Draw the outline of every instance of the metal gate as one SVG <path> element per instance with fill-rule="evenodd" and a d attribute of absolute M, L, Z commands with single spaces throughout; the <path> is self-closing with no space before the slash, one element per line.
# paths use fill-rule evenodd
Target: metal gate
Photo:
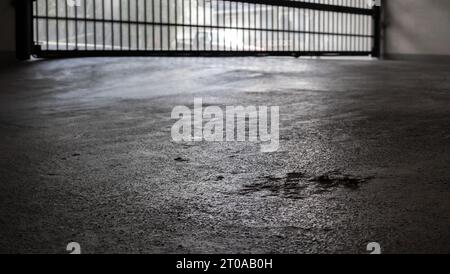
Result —
<path fill-rule="evenodd" d="M 32 41 L 31 54 L 41 57 L 102 56 L 218 56 L 281 55 L 296 56 L 309 55 L 318 56 L 323 55 L 378 56 L 379 48 L 379 7 L 366 0 L 314 0 L 304 1 L 282 0 L 249 0 L 245 1 L 225 0 L 32 0 Z"/>

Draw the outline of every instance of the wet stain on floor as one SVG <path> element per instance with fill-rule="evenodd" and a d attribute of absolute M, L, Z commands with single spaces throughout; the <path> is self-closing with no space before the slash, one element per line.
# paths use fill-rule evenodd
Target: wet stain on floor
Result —
<path fill-rule="evenodd" d="M 179 162 L 187 162 L 190 160 L 180 157 L 178 157 L 174 159 L 174 161 Z"/>
<path fill-rule="evenodd" d="M 330 192 L 342 188 L 351 190 L 355 190 L 359 188 L 361 184 L 365 183 L 374 178 L 370 177 L 366 177 L 364 178 L 341 173 L 340 171 L 333 171 L 318 175 L 313 175 L 303 172 L 289 172 L 282 176 L 269 175 L 267 176 L 261 177 L 254 183 L 244 185 L 242 189 L 238 192 L 242 195 L 249 195 L 257 193 L 261 193 L 265 197 L 276 196 L 291 199 L 303 199 L 316 194 L 320 194 L 326 192 Z"/>

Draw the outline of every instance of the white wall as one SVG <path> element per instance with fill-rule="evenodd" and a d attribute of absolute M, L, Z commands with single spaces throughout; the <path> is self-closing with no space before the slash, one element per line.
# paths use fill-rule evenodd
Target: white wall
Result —
<path fill-rule="evenodd" d="M 385 0 L 386 8 L 386 20 L 387 26 L 386 30 L 385 53 L 389 55 L 450 55 L 450 0 Z"/>
<path fill-rule="evenodd" d="M 0 0 L 0 52 L 11 51 L 15 51 L 15 11 L 11 0 Z"/>

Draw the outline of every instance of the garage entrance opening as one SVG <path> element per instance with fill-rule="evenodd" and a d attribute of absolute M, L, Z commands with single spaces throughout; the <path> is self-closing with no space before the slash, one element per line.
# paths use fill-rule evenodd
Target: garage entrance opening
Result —
<path fill-rule="evenodd" d="M 262 55 L 297 56 L 340 56 L 378 56 L 379 42 L 379 7 L 373 6 L 364 0 L 293 1 L 283 0 L 277 1 L 269 0 L 229 1 L 215 0 L 35 0 L 32 4 L 33 43 L 32 54 L 39 57 L 118 56 L 239 56 Z"/>

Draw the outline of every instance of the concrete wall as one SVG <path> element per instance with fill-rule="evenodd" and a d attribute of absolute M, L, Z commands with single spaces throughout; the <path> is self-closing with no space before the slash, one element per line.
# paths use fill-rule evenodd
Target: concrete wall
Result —
<path fill-rule="evenodd" d="M 15 50 L 15 11 L 11 0 L 0 0 L 0 52 L 6 52 Z"/>
<path fill-rule="evenodd" d="M 386 19 L 385 42 L 385 52 L 388 56 L 401 57 L 421 58 L 446 55 L 450 56 L 450 0 L 385 0 L 386 10 L 385 21 Z"/>

